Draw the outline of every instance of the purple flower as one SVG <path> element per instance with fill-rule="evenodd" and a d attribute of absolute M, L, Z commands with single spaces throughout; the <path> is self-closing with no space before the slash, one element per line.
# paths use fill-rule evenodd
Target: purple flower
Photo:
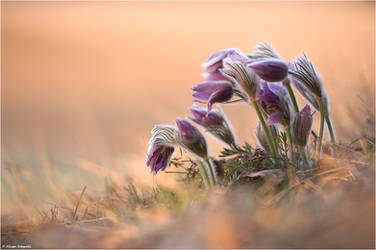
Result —
<path fill-rule="evenodd" d="M 180 134 L 178 141 L 178 143 L 184 147 L 184 148 L 200 157 L 205 158 L 206 158 L 208 153 L 207 144 L 205 139 L 198 129 L 189 123 L 189 122 L 182 119 L 176 119 L 176 123 L 178 127 Z"/>
<path fill-rule="evenodd" d="M 155 144 L 149 152 L 146 164 L 151 170 L 156 175 L 159 170 L 164 171 L 169 164 L 171 159 L 171 157 L 174 151 L 174 147 L 166 145 L 160 144 Z"/>
<path fill-rule="evenodd" d="M 312 63 L 307 57 L 305 53 L 304 52 L 302 57 L 298 57 L 294 60 L 294 64 L 295 70 L 290 70 L 291 77 L 296 79 L 300 82 L 313 94 L 318 97 L 321 97 L 323 88 L 323 85 L 322 80 L 319 74 Z"/>
<path fill-rule="evenodd" d="M 229 77 L 222 73 L 221 70 L 223 67 L 223 60 L 229 57 L 230 58 L 235 61 L 240 61 L 246 63 L 249 59 L 244 55 L 242 53 L 239 49 L 231 48 L 230 49 L 226 49 L 216 53 L 209 58 L 206 62 L 202 64 L 205 73 L 202 73 L 203 78 L 207 81 L 216 81 L 229 80 Z"/>
<path fill-rule="evenodd" d="M 315 95 L 310 91 L 298 80 L 290 75 L 289 78 L 292 83 L 294 86 L 299 92 L 315 109 L 319 111 L 319 104 L 317 99 Z M 289 61 L 289 67 L 290 71 L 294 71 L 295 70 L 295 66 L 291 63 Z"/>
<path fill-rule="evenodd" d="M 294 142 L 298 145 L 302 147 L 305 147 L 307 143 L 309 135 L 311 131 L 312 125 L 312 120 L 313 122 L 311 111 L 309 105 L 306 105 L 301 111 L 297 113 L 293 120 L 292 125 L 292 134 Z"/>
<path fill-rule="evenodd" d="M 239 86 L 248 96 L 248 98 L 252 101 L 256 99 L 256 95 L 259 87 L 260 78 L 257 75 L 253 70 L 246 66 L 246 62 L 243 60 L 236 58 L 238 57 L 232 58 L 230 57 L 223 60 L 224 67 L 223 65 L 223 72 L 234 80 Z"/>
<path fill-rule="evenodd" d="M 223 117 L 213 110 L 209 112 L 205 109 L 201 107 L 194 105 L 196 106 L 193 106 L 189 109 L 191 113 L 194 117 L 190 119 L 196 123 L 204 127 L 221 125 L 223 122 Z"/>
<path fill-rule="evenodd" d="M 216 71 L 217 69 L 222 67 L 222 60 L 224 59 L 230 54 L 236 51 L 240 51 L 237 49 L 233 48 L 229 48 L 215 53 L 211 56 L 210 56 L 208 60 L 204 62 L 201 66 L 205 72 L 211 73 L 212 72 Z"/>
<path fill-rule="evenodd" d="M 227 81 L 216 81 L 212 82 L 207 82 L 201 83 L 193 87 L 192 90 L 196 92 L 192 96 L 195 97 L 194 102 L 205 103 L 207 103 L 208 107 L 208 111 L 210 111 L 213 104 L 216 103 L 222 103 L 228 101 L 232 98 L 233 94 L 233 87 L 231 83 Z"/>
<path fill-rule="evenodd" d="M 249 67 L 262 79 L 269 82 L 276 82 L 284 80 L 286 78 L 288 71 L 288 66 L 283 60 L 271 58 L 269 59 L 265 59 L 254 61 L 249 64 Z"/>
<path fill-rule="evenodd" d="M 304 57 L 297 57 L 295 64 L 289 62 L 289 71 L 290 75 L 289 78 L 295 87 L 306 100 L 318 111 L 320 110 L 318 97 L 321 97 L 323 101 L 325 114 L 329 114 L 329 103 L 327 95 L 325 90 L 323 86 L 321 78 L 315 69 L 313 65 L 307 58 L 304 53 Z M 298 66 L 299 70 L 295 67 Z"/>
<path fill-rule="evenodd" d="M 203 127 L 210 133 L 222 141 L 231 146 L 236 144 L 235 140 L 231 126 L 225 116 L 224 113 L 219 110 L 212 110 L 208 113 L 204 108 L 197 106 L 193 106 L 189 109 L 191 113 L 194 117 L 190 119 L 199 125 Z"/>
<path fill-rule="evenodd" d="M 146 165 L 150 167 L 152 173 L 153 171 L 155 175 L 159 170 L 164 170 L 169 165 L 172 155 L 174 151 L 174 148 L 177 143 L 177 139 L 179 132 L 177 128 L 172 126 L 166 125 L 155 125 L 151 132 L 152 135 L 149 141 L 148 153 Z"/>
<path fill-rule="evenodd" d="M 239 50 L 237 50 L 235 51 L 230 54 L 229 54 L 227 58 L 229 58 L 233 61 L 239 62 L 245 64 L 246 64 L 251 60 Z M 221 61 L 223 62 L 226 58 Z"/>
<path fill-rule="evenodd" d="M 258 94 L 258 99 L 260 104 L 263 109 L 269 116 L 267 121 L 267 125 L 271 125 L 279 123 L 286 127 L 290 125 L 290 117 L 292 112 L 291 109 L 291 102 L 284 87 L 279 84 L 275 84 L 271 83 L 267 84 L 266 82 L 261 82 L 261 87 Z"/>

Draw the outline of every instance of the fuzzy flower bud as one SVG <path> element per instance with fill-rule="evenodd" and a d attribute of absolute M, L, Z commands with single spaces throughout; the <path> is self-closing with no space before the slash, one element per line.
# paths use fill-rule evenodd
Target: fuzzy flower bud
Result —
<path fill-rule="evenodd" d="M 319 98 L 321 98 L 323 102 L 324 106 L 324 111 L 326 115 L 329 114 L 329 101 L 325 90 L 323 86 L 322 80 L 311 61 L 309 61 L 307 57 L 304 53 L 303 56 L 295 58 L 294 64 L 289 63 L 290 74 L 290 78 L 293 84 L 296 88 L 307 101 L 318 111 L 320 110 L 319 105 Z"/>
<path fill-rule="evenodd" d="M 309 135 L 311 132 L 312 124 L 312 120 L 313 122 L 311 111 L 309 105 L 306 105 L 301 111 L 297 113 L 293 120 L 291 128 L 292 130 L 292 136 L 295 144 L 296 144 L 302 147 L 305 147 L 308 141 Z"/>
<path fill-rule="evenodd" d="M 205 103 L 207 103 L 208 107 L 208 111 L 210 111 L 214 103 L 222 103 L 228 101 L 232 98 L 233 94 L 233 87 L 230 81 L 215 81 L 213 82 L 207 82 L 201 83 L 193 87 L 192 90 L 196 92 L 192 96 L 195 97 L 194 102 Z"/>
<path fill-rule="evenodd" d="M 290 72 L 291 76 L 300 82 L 313 94 L 318 97 L 322 96 L 323 85 L 322 80 L 311 61 L 309 61 L 305 53 L 304 52 L 302 57 L 297 57 L 294 61 L 295 71 Z"/>
<path fill-rule="evenodd" d="M 150 168 L 152 173 L 157 174 L 158 170 L 164 171 L 169 164 L 171 160 L 171 157 L 174 151 L 174 147 L 169 146 L 160 144 L 156 144 L 155 146 L 154 144 L 148 156 L 146 165 Z"/>
<path fill-rule="evenodd" d="M 260 104 L 263 109 L 269 116 L 267 121 L 267 125 L 271 125 L 279 123 L 287 128 L 290 124 L 291 117 L 292 111 L 292 105 L 287 93 L 283 86 L 279 84 L 275 84 L 271 83 L 267 84 L 266 82 L 261 82 L 261 88 L 258 94 L 258 100 Z"/>
<path fill-rule="evenodd" d="M 211 73 L 217 70 L 222 67 L 222 60 L 226 58 L 226 57 L 234 52 L 239 52 L 239 49 L 233 48 L 229 48 L 215 53 L 206 60 L 201 66 L 203 68 L 204 72 Z"/>
<path fill-rule="evenodd" d="M 270 58 L 271 59 L 265 59 L 254 61 L 249 64 L 249 67 L 262 79 L 269 82 L 276 82 L 284 80 L 286 78 L 288 71 L 288 65 L 283 60 Z"/>
<path fill-rule="evenodd" d="M 201 65 L 203 67 L 204 73 L 201 74 L 206 81 L 222 81 L 229 80 L 228 76 L 222 73 L 221 69 L 223 68 L 223 61 L 227 58 L 231 58 L 234 60 L 240 60 L 245 62 L 249 60 L 248 59 L 245 55 L 243 55 L 239 49 L 231 48 L 230 49 L 226 49 L 221 51 L 214 54 L 205 62 Z"/>
<path fill-rule="evenodd" d="M 205 139 L 198 129 L 193 126 L 189 122 L 182 119 L 176 119 L 176 123 L 178 127 L 180 133 L 179 134 L 178 143 L 186 149 L 191 152 L 200 157 L 205 158 L 207 157 L 208 153 L 207 144 Z"/>
<path fill-rule="evenodd" d="M 234 60 L 229 57 L 223 60 L 223 67 L 222 71 L 228 76 L 235 80 L 235 81 L 246 94 L 247 94 L 250 101 L 255 101 L 256 97 L 259 86 L 260 79 L 254 71 L 247 67 L 244 61 L 238 60 Z"/>
<path fill-rule="evenodd" d="M 157 174 L 158 170 L 164 171 L 169 164 L 171 160 L 172 155 L 174 151 L 174 146 L 176 145 L 178 136 L 178 131 L 175 127 L 166 125 L 156 125 L 152 130 L 152 136 L 149 142 L 148 154 L 147 159 L 146 165 L 150 168 L 152 173 Z"/>
<path fill-rule="evenodd" d="M 208 113 L 205 109 L 198 106 L 191 106 L 190 111 L 194 118 L 189 118 L 193 121 L 206 129 L 210 133 L 222 141 L 231 146 L 236 144 L 235 140 L 231 126 L 225 116 L 224 113 L 219 110 L 213 110 Z"/>

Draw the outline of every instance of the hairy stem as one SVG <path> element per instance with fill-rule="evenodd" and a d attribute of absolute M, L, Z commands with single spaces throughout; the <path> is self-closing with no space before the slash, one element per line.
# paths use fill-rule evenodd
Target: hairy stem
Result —
<path fill-rule="evenodd" d="M 289 144 L 289 154 L 290 162 L 287 163 L 288 175 L 289 175 L 290 183 L 290 184 L 294 184 L 293 183 L 295 177 L 294 160 L 294 156 L 293 147 L 292 138 L 290 130 L 290 127 L 287 127 L 286 130 L 288 138 Z"/>
<path fill-rule="evenodd" d="M 335 135 L 331 122 L 330 116 L 328 113 L 325 117 L 326 122 L 328 126 L 329 131 L 331 139 L 331 142 L 334 143 L 335 143 Z"/>
<path fill-rule="evenodd" d="M 255 109 L 262 126 L 265 134 L 267 138 L 268 142 L 269 143 L 273 158 L 277 158 L 277 155 L 275 145 L 273 142 L 270 131 L 266 125 L 264 118 L 262 114 L 256 101 L 252 101 L 252 104 L 254 108 Z"/>
<path fill-rule="evenodd" d="M 291 87 L 290 81 L 287 77 L 283 82 L 283 84 L 286 88 L 292 101 L 294 108 L 295 112 L 299 112 L 299 108 L 293 91 Z"/>
<path fill-rule="evenodd" d="M 321 152 L 322 143 L 323 137 L 324 127 L 325 123 L 324 125 L 325 116 L 324 111 L 324 107 L 323 103 L 322 98 L 319 99 L 320 111 L 320 123 L 318 143 L 317 152 L 317 160 L 320 160 Z"/>
<path fill-rule="evenodd" d="M 211 186 L 208 176 L 208 174 L 206 168 L 204 164 L 201 160 L 197 160 L 197 163 L 199 167 L 201 175 L 204 181 L 207 188 L 210 188 Z"/>
<path fill-rule="evenodd" d="M 270 126 L 269 128 L 271 137 L 274 144 L 275 146 L 276 152 L 278 155 L 280 151 L 279 150 L 279 145 L 278 140 L 279 142 L 278 134 L 274 134 L 273 131 L 273 130 Z M 263 110 L 261 110 L 261 112 L 264 118 L 264 120 L 267 120 L 268 118 L 268 114 Z"/>
<path fill-rule="evenodd" d="M 209 158 L 210 157 L 207 157 L 204 159 L 208 166 L 211 179 L 213 185 L 215 186 L 217 184 L 215 172 L 215 169 L 212 163 Z"/>

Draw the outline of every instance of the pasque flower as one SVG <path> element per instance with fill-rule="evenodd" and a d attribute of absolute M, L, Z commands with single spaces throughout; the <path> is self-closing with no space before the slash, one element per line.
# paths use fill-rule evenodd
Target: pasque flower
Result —
<path fill-rule="evenodd" d="M 215 53 L 206 60 L 201 66 L 203 68 L 204 72 L 208 72 L 209 73 L 213 72 L 222 67 L 222 60 L 226 58 L 226 57 L 234 52 L 240 52 L 239 49 L 233 48 L 228 48 Z"/>
<path fill-rule="evenodd" d="M 231 146 L 236 144 L 234 135 L 231 126 L 228 121 L 224 114 L 221 110 L 212 110 L 208 113 L 204 108 L 197 106 L 191 106 L 190 111 L 194 118 L 189 118 L 193 121 L 206 129 L 210 133 L 227 144 Z"/>
<path fill-rule="evenodd" d="M 265 41 L 263 42 L 259 42 L 254 48 L 254 52 L 247 56 L 253 64 L 254 70 L 258 71 L 258 67 L 261 73 L 264 66 L 265 69 L 264 63 L 266 65 L 269 60 L 271 60 L 275 62 L 279 62 L 279 67 L 277 66 L 275 71 L 269 75 L 266 74 L 267 70 L 265 70 L 265 77 L 260 77 L 266 80 L 272 82 L 275 80 L 282 81 L 284 85 L 290 96 L 295 112 L 299 112 L 298 104 L 296 100 L 295 96 L 290 84 L 290 80 L 288 77 L 289 65 L 285 61 L 276 51 L 270 43 Z M 271 76 L 274 74 L 273 78 Z M 281 80 L 276 80 L 279 78 Z M 266 79 L 269 78 L 269 80 Z"/>
<path fill-rule="evenodd" d="M 207 158 L 208 154 L 207 144 L 205 139 L 198 129 L 196 128 L 187 121 L 180 119 L 176 120 L 177 127 L 166 125 L 156 125 L 152 130 L 152 136 L 149 142 L 149 147 L 148 151 L 147 164 L 151 169 L 152 172 L 156 173 L 160 170 L 164 170 L 170 162 L 171 156 L 173 154 L 175 146 L 179 146 L 188 151 L 198 156 L 203 158 Z"/>
<path fill-rule="evenodd" d="M 149 152 L 146 165 L 150 168 L 152 173 L 157 174 L 158 170 L 164 171 L 169 164 L 171 160 L 171 157 L 174 152 L 174 147 L 161 144 L 155 144 L 151 149 L 151 151 Z"/>
<path fill-rule="evenodd" d="M 323 102 L 324 106 L 324 111 L 327 115 L 329 112 L 329 108 L 327 95 L 325 90 L 323 86 L 322 80 L 311 61 L 309 61 L 307 57 L 304 53 L 302 57 L 297 57 L 293 63 L 289 63 L 290 74 L 290 78 L 293 84 L 296 88 L 307 101 L 318 111 L 320 111 L 319 102 L 319 98 L 321 98 Z"/>
<path fill-rule="evenodd" d="M 233 94 L 233 85 L 228 81 L 215 81 L 211 82 L 206 82 L 198 84 L 191 89 L 196 92 L 192 96 L 195 97 L 194 101 L 196 102 L 203 103 L 207 103 L 208 111 L 210 111 L 214 103 L 222 103 L 228 101 L 232 98 Z"/>
<path fill-rule="evenodd" d="M 292 122 L 292 127 L 291 125 L 293 141 L 298 145 L 302 147 L 305 147 L 307 143 L 309 135 L 311 131 L 313 119 L 312 118 L 311 110 L 308 104 L 303 109 L 296 114 Z"/>
<path fill-rule="evenodd" d="M 194 117 L 190 119 L 196 123 L 204 127 L 217 126 L 221 125 L 223 123 L 224 119 L 216 110 L 212 110 L 209 112 L 205 109 L 199 106 L 194 105 L 189 109 L 191 113 Z"/>
<path fill-rule="evenodd" d="M 318 97 L 322 96 L 323 85 L 322 80 L 311 61 L 309 61 L 305 53 L 304 52 L 302 57 L 297 57 L 294 61 L 294 65 L 296 70 L 290 71 L 291 76 L 301 82 L 305 87 L 315 95 Z"/>
<path fill-rule="evenodd" d="M 155 174 L 160 170 L 164 171 L 169 164 L 176 145 L 180 147 L 196 156 L 196 161 L 199 167 L 201 175 L 207 186 L 216 185 L 216 177 L 214 168 L 208 156 L 208 150 L 206 140 L 199 131 L 199 130 L 186 121 L 178 118 L 176 121 L 177 127 L 166 125 L 156 125 L 152 130 L 152 136 L 150 140 L 146 165 L 151 168 L 151 172 Z M 210 174 L 210 180 L 208 179 Z"/>
<path fill-rule="evenodd" d="M 260 104 L 263 109 L 269 116 L 267 121 L 267 125 L 271 125 L 279 123 L 287 128 L 290 124 L 290 119 L 292 111 L 291 110 L 291 102 L 286 91 L 282 85 L 278 84 L 261 82 L 261 88 L 258 94 L 258 100 Z"/>
<path fill-rule="evenodd" d="M 329 101 L 320 76 L 313 64 L 307 57 L 304 52 L 302 57 L 298 57 L 294 60 L 294 64 L 295 70 L 290 70 L 291 79 L 292 77 L 296 80 L 294 83 L 297 88 L 302 95 L 310 102 L 315 109 L 319 111 L 321 116 L 320 125 L 319 137 L 318 150 L 318 156 L 320 156 L 320 151 L 323 134 L 324 124 L 323 120 L 325 120 L 328 126 L 329 131 L 332 142 L 335 142 L 335 134 L 332 125 L 329 112 Z"/>
<path fill-rule="evenodd" d="M 250 101 L 254 101 L 256 99 L 256 95 L 259 87 L 260 79 L 255 72 L 246 66 L 246 62 L 240 59 L 228 57 L 223 60 L 223 67 L 222 71 L 229 77 L 234 80 L 247 95 Z"/>
<path fill-rule="evenodd" d="M 192 153 L 193 153 L 198 156 L 205 159 L 208 155 L 207 143 L 205 139 L 199 130 L 188 122 L 188 121 L 181 119 L 176 119 L 176 123 L 178 127 L 180 133 L 179 134 L 178 140 L 177 140 L 179 144 Z"/>
<path fill-rule="evenodd" d="M 173 154 L 175 145 L 176 145 L 179 131 L 175 127 L 166 125 L 156 125 L 152 130 L 152 136 L 149 142 L 149 146 L 147 160 L 146 164 L 151 170 L 155 175 L 159 170 L 164 171 L 170 162 L 172 154 Z"/>
<path fill-rule="evenodd" d="M 288 71 L 288 67 L 287 63 L 282 60 L 278 59 L 270 58 L 264 58 L 266 59 L 257 60 L 250 63 L 249 66 L 260 78 L 266 81 L 271 82 L 277 82 L 282 81 L 286 78 Z"/>
<path fill-rule="evenodd" d="M 288 73 L 288 66 L 286 62 L 282 58 L 275 50 L 271 44 L 265 41 L 263 42 L 259 42 L 254 48 L 254 52 L 248 55 L 249 60 L 248 64 L 250 68 L 256 72 L 259 76 L 262 79 L 269 82 L 276 82 L 283 81 L 286 77 Z"/>
<path fill-rule="evenodd" d="M 179 145 L 180 145 L 185 149 L 192 153 L 199 158 L 197 161 L 203 178 L 206 182 L 208 186 L 212 185 L 216 185 L 217 181 L 216 179 L 216 175 L 214 167 L 209 158 L 208 154 L 208 150 L 207 143 L 205 139 L 198 129 L 192 125 L 188 121 L 181 119 L 176 119 L 176 123 L 180 132 L 178 140 Z"/>
<path fill-rule="evenodd" d="M 231 48 L 220 51 L 214 54 L 205 62 L 201 65 L 203 67 L 204 73 L 201 74 L 206 81 L 215 81 L 228 80 L 228 77 L 220 71 L 223 67 L 223 60 L 224 60 L 229 57 L 233 59 L 234 60 L 242 60 L 247 61 L 248 59 L 239 49 Z"/>

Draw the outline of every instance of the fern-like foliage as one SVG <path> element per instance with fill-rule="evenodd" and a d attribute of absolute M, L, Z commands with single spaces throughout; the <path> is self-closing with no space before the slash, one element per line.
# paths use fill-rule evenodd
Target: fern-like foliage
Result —
<path fill-rule="evenodd" d="M 232 148 L 224 148 L 220 153 L 219 157 L 224 158 L 222 157 L 227 157 L 235 155 L 246 154 L 252 154 L 254 150 L 252 147 L 249 143 L 245 142 L 245 144 L 240 146 L 236 145 L 231 147 Z"/>

